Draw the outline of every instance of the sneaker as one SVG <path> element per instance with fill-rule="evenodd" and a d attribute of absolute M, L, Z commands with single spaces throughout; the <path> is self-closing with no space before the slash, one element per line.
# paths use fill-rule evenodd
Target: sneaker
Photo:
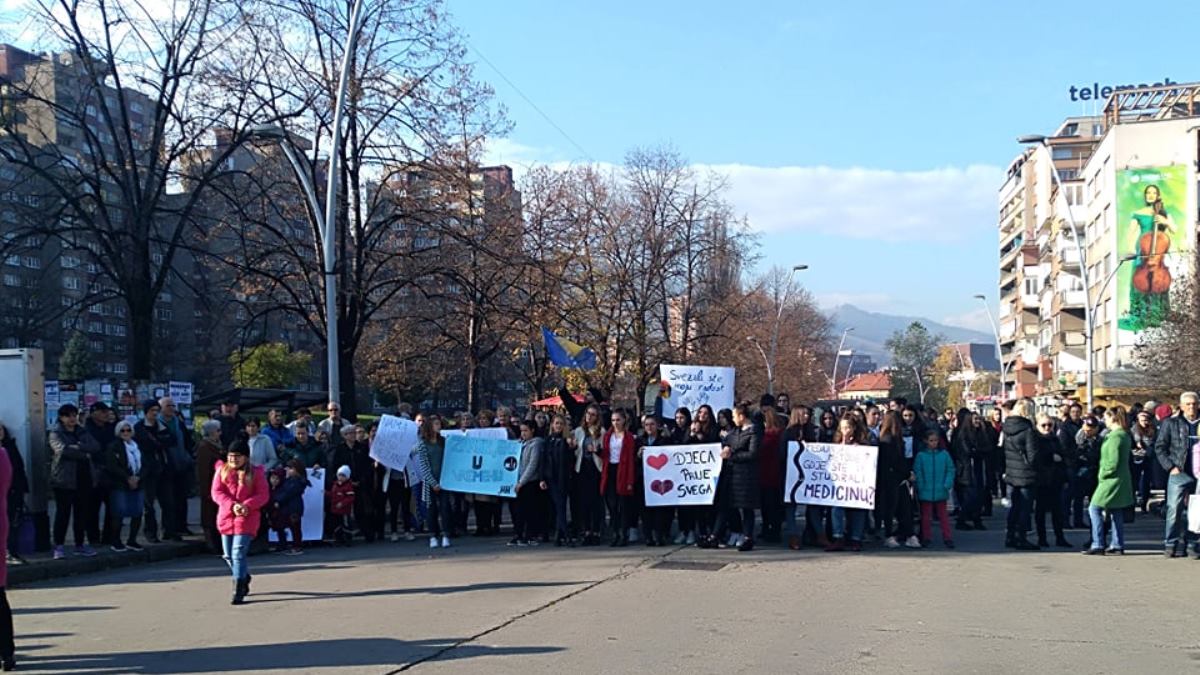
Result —
<path fill-rule="evenodd" d="M 118 542 L 109 547 L 114 552 L 121 553 L 126 552 L 129 550 L 126 546 Z"/>
<path fill-rule="evenodd" d="M 443 536 L 441 540 L 441 548 L 447 548 L 451 547 L 451 542 L 449 537 Z"/>
<path fill-rule="evenodd" d="M 911 549 L 918 549 L 923 548 L 918 538 L 914 534 L 905 541 L 904 546 Z"/>
<path fill-rule="evenodd" d="M 696 544 L 696 537 L 694 532 L 689 532 L 686 538 L 685 545 L 691 546 Z"/>
<path fill-rule="evenodd" d="M 526 545 L 532 547 L 537 547 L 541 543 L 539 539 L 531 539 L 525 542 Z"/>
<path fill-rule="evenodd" d="M 62 560 L 66 558 L 66 554 L 63 546 L 55 546 L 53 550 L 53 560 Z"/>
<path fill-rule="evenodd" d="M 902 547 L 900 543 L 893 535 L 885 540 L 884 544 L 885 548 L 894 549 Z"/>
<path fill-rule="evenodd" d="M 1011 501 L 1009 498 L 1005 497 L 1001 499 L 1001 504 L 1005 509 L 1011 508 Z"/>
<path fill-rule="evenodd" d="M 796 535 L 790 535 L 788 542 L 788 546 L 790 550 L 801 550 L 801 538 Z"/>
<path fill-rule="evenodd" d="M 738 535 L 734 533 L 731 533 L 726 543 L 726 547 L 735 547 L 737 544 Z"/>
<path fill-rule="evenodd" d="M 89 545 L 85 545 L 81 547 L 79 546 L 75 547 L 74 555 L 82 557 L 94 557 L 97 555 L 95 550 Z"/>
<path fill-rule="evenodd" d="M 290 556 L 294 556 L 303 555 L 304 551 L 299 548 L 290 548 L 283 554 Z"/>
<path fill-rule="evenodd" d="M 686 541 L 687 537 L 685 533 L 681 531 L 677 534 L 673 540 L 674 545 L 683 545 Z"/>
<path fill-rule="evenodd" d="M 527 547 L 531 545 L 530 541 L 523 539 L 516 540 L 516 547 Z"/>
<path fill-rule="evenodd" d="M 639 541 L 640 534 L 637 528 L 630 528 L 629 535 L 627 539 L 631 543 Z"/>
<path fill-rule="evenodd" d="M 434 549 L 439 547 L 439 539 L 436 537 L 430 537 L 429 544 L 429 548 Z"/>
<path fill-rule="evenodd" d="M 137 543 L 132 541 L 125 543 L 126 549 L 132 552 L 139 552 L 144 551 L 144 548 Z"/>
<path fill-rule="evenodd" d="M 416 537 L 411 531 L 404 533 L 404 540 L 408 542 L 415 541 Z"/>
<path fill-rule="evenodd" d="M 393 532 L 390 536 L 390 541 L 393 543 L 398 543 L 400 540 L 400 534 L 397 532 Z"/>

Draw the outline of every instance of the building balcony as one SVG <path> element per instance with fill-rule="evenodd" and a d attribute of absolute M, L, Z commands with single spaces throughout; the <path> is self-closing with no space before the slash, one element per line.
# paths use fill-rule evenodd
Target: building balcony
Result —
<path fill-rule="evenodd" d="M 1058 259 L 1062 267 L 1079 268 L 1081 258 L 1079 248 L 1071 244 L 1065 244 L 1058 249 Z"/>
<path fill-rule="evenodd" d="M 1058 295 L 1059 299 L 1059 309 L 1072 308 L 1083 308 L 1086 303 L 1086 293 L 1082 290 L 1070 290 L 1068 291 L 1060 291 Z"/>

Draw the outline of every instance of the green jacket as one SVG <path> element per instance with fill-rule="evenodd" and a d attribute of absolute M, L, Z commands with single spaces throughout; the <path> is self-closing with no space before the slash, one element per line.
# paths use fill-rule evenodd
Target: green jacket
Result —
<path fill-rule="evenodd" d="M 1091 498 L 1091 504 L 1109 510 L 1122 509 L 1134 505 L 1132 481 L 1129 464 L 1131 456 L 1131 438 L 1128 432 L 1122 429 L 1109 430 L 1101 446 L 1098 474 L 1098 484 Z"/>

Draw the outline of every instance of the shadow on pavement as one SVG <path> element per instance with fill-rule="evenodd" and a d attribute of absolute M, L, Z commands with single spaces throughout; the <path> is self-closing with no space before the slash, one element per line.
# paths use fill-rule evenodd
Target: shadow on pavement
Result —
<path fill-rule="evenodd" d="M 75 612 L 98 611 L 113 610 L 118 608 L 112 606 L 58 606 L 56 607 L 16 607 L 12 608 L 12 614 L 19 615 L 54 614 Z M 43 634 L 46 636 L 52 636 L 57 634 Z"/>
<path fill-rule="evenodd" d="M 279 591 L 262 593 L 250 596 L 247 600 L 247 604 L 259 604 L 307 600 L 382 597 L 420 594 L 443 595 L 471 592 L 512 589 L 585 585 L 593 581 L 561 582 L 492 582 L 455 586 L 382 589 L 354 592 L 331 592 Z"/>
<path fill-rule="evenodd" d="M 459 660 L 487 656 L 512 656 L 558 652 L 563 648 L 542 646 L 514 647 L 489 647 L 472 643 L 456 646 L 458 639 L 406 641 L 388 638 L 349 639 L 152 651 L 84 654 L 65 656 L 24 657 L 21 661 L 22 668 L 41 671 L 83 671 L 93 673 L 144 673 L 151 674 L 241 672 L 268 669 L 289 670 L 308 670 L 345 667 L 399 667 L 444 650 L 438 660 Z"/>

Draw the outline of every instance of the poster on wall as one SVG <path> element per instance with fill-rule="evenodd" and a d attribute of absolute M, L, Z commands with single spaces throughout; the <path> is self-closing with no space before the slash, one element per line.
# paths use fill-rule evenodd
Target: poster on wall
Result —
<path fill-rule="evenodd" d="M 1159 167 L 1123 169 L 1116 173 L 1116 216 L 1117 260 L 1133 255 L 1131 260 L 1120 265 L 1115 278 L 1116 310 L 1119 330 L 1131 334 L 1162 325 L 1170 310 L 1170 293 L 1182 285 L 1181 277 L 1186 268 L 1187 257 L 1179 254 L 1188 249 L 1189 236 L 1187 165 L 1174 165 Z"/>
<path fill-rule="evenodd" d="M 687 408 L 694 413 L 699 406 L 707 404 L 715 411 L 733 407 L 735 390 L 735 369 L 726 367 L 680 365 L 662 364 L 660 368 L 660 395 L 663 399 L 662 409 L 666 415 L 673 416 L 676 409 Z"/>

